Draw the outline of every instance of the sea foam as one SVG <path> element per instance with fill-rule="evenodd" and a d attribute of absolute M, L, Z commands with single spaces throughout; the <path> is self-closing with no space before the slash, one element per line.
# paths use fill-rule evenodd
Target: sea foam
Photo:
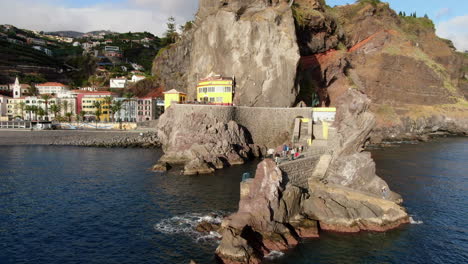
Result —
<path fill-rule="evenodd" d="M 409 218 L 410 224 L 423 224 L 423 221 L 419 220 L 418 222 L 418 220 L 414 220 L 414 219 L 411 215 Z"/>
<path fill-rule="evenodd" d="M 217 241 L 222 237 L 219 233 L 212 231 L 208 233 L 201 233 L 196 231 L 197 225 L 204 221 L 214 224 L 220 224 L 222 221 L 224 213 L 218 212 L 209 214 L 192 213 L 179 216 L 175 216 L 170 218 L 164 219 L 154 225 L 154 229 L 159 232 L 167 234 L 183 234 L 187 235 L 193 239 L 197 242 L 204 242 Z"/>

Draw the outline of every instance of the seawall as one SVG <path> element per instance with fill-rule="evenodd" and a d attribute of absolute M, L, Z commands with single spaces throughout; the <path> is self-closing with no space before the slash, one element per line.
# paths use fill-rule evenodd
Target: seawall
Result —
<path fill-rule="evenodd" d="M 248 130 L 255 144 L 264 145 L 268 147 L 275 147 L 281 144 L 285 141 L 291 138 L 294 127 L 294 122 L 296 117 L 311 118 L 312 108 L 281 108 L 259 107 L 226 106 L 193 105 L 181 104 L 175 104 L 170 106 L 174 108 L 176 121 L 182 115 L 190 113 L 196 113 L 205 114 L 226 123 L 232 120 L 244 127 Z"/>

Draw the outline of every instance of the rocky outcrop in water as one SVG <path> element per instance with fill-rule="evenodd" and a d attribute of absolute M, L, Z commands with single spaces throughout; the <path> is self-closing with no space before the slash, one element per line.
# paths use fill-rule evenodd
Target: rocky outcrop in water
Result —
<path fill-rule="evenodd" d="M 195 89 L 198 79 L 203 78 L 212 72 L 226 76 L 234 76 L 236 81 L 236 87 L 234 103 L 238 105 L 255 106 L 289 106 L 294 103 L 297 93 L 295 86 L 296 70 L 299 60 L 299 52 L 296 39 L 294 21 L 291 10 L 286 1 L 270 1 L 258 0 L 242 1 L 238 0 L 226 1 L 201 0 L 194 28 L 189 32 L 177 43 L 159 55 L 154 62 L 153 73 L 161 78 L 166 89 L 181 89 L 194 99 L 196 93 Z"/>
<path fill-rule="evenodd" d="M 172 164 L 180 164 L 184 165 L 184 174 L 188 175 L 212 173 L 216 169 L 220 169 L 225 167 L 244 163 L 248 159 L 260 154 L 265 151 L 253 144 L 246 131 L 235 122 L 231 121 L 227 124 L 205 114 L 176 112 L 169 108 L 160 118 L 157 128 L 157 134 L 164 151 L 164 155 L 160 158 L 159 164 L 164 171 L 165 163 Z"/>
<path fill-rule="evenodd" d="M 408 216 L 404 208 L 399 205 L 402 201 L 399 195 L 391 191 L 386 183 L 375 174 L 375 164 L 369 154 L 361 150 L 368 139 L 375 120 L 374 116 L 368 111 L 370 100 L 360 92 L 351 88 L 340 99 L 337 119 L 334 125 L 337 135 L 330 144 L 330 150 L 323 154 L 312 173 L 308 177 L 308 188 L 304 189 L 294 185 L 287 176 L 273 161 L 268 159 L 259 164 L 254 178 L 241 183 L 241 198 L 238 212 L 225 218 L 222 224 L 222 241 L 216 252 L 218 257 L 225 263 L 258 263 L 267 255 L 273 251 L 283 251 L 296 245 L 304 238 L 317 237 L 320 230 L 327 230 L 341 232 L 384 231 L 408 222 Z"/>

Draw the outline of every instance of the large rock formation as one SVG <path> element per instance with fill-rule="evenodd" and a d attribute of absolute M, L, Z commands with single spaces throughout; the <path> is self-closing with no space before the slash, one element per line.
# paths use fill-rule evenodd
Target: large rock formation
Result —
<path fill-rule="evenodd" d="M 224 219 L 222 226 L 223 239 L 216 252 L 218 257 L 225 263 L 258 263 L 272 251 L 285 250 L 296 245 L 303 238 L 318 237 L 319 229 L 342 232 L 375 231 L 384 231 L 408 222 L 408 215 L 399 204 L 403 201 L 399 195 L 390 191 L 389 186 L 375 174 L 375 164 L 368 153 L 362 151 L 362 147 L 368 139 L 375 120 L 374 116 L 368 111 L 370 100 L 360 92 L 352 88 L 339 98 L 337 123 L 333 124 L 338 133 L 330 145 L 331 150 L 321 157 L 314 170 L 309 176 L 307 189 L 300 188 L 288 181 L 288 175 L 281 171 L 272 160 L 268 159 L 259 164 L 254 178 L 241 183 L 241 198 L 238 212 Z"/>
<path fill-rule="evenodd" d="M 246 160 L 252 157 L 261 155 L 262 150 L 252 143 L 245 130 L 232 120 L 226 124 L 204 114 L 194 113 L 176 113 L 171 107 L 160 118 L 158 124 L 157 136 L 163 146 L 164 154 L 155 168 L 166 168 L 166 163 L 171 165 L 178 164 L 184 164 L 184 174 L 189 175 L 201 173 L 211 173 L 216 169 L 220 169 L 226 166 L 241 164 Z"/>
<path fill-rule="evenodd" d="M 294 21 L 291 10 L 286 1 L 274 0 L 276 1 L 256 0 L 245 1 L 235 0 L 227 1 L 201 0 L 194 28 L 184 36 L 182 40 L 163 52 L 155 59 L 153 72 L 161 78 L 167 89 L 175 88 L 188 93 L 190 97 L 195 98 L 197 81 L 213 72 L 227 76 L 235 76 L 236 86 L 234 103 L 238 105 L 257 106 L 291 106 L 296 99 L 297 93 L 295 86 L 296 71 L 299 60 L 299 52 L 296 39 Z"/>
<path fill-rule="evenodd" d="M 298 100 L 311 101 L 311 95 L 315 92 L 319 95 L 322 105 L 338 105 L 337 98 L 345 92 L 345 87 L 350 85 L 364 92 L 372 101 L 371 110 L 376 116 L 376 127 L 372 135 L 374 143 L 385 139 L 409 139 L 425 134 L 444 131 L 466 135 L 468 126 L 468 104 L 465 99 L 467 80 L 463 70 L 467 62 L 463 55 L 454 51 L 453 47 L 449 41 L 438 38 L 435 34 L 434 26 L 429 19 L 399 16 L 385 3 L 363 1 L 355 4 L 330 8 L 319 5 L 311 5 L 305 1 L 298 1 L 298 5 L 294 7 L 300 49 L 302 58 L 298 73 L 298 82 L 301 88 Z"/>
<path fill-rule="evenodd" d="M 166 89 L 174 88 L 184 90 L 194 97 L 196 81 L 212 72 L 236 77 L 237 88 L 234 101 L 237 105 L 260 106 L 291 106 L 302 100 L 311 106 L 317 94 L 322 105 L 337 105 L 337 99 L 350 85 L 366 93 L 372 101 L 371 110 L 376 116 L 376 126 L 372 135 L 373 142 L 379 142 L 385 139 L 412 139 L 424 135 L 445 132 L 466 134 L 468 127 L 468 87 L 467 56 L 456 52 L 449 41 L 437 37 L 432 22 L 426 18 L 402 17 L 389 8 L 388 4 L 375 1 L 361 1 L 355 4 L 330 8 L 321 0 L 296 0 L 290 9 L 286 1 L 251 0 L 247 1 L 233 0 L 201 0 L 194 28 L 185 34 L 178 42 L 162 52 L 155 60 L 153 72 L 160 77 Z"/>

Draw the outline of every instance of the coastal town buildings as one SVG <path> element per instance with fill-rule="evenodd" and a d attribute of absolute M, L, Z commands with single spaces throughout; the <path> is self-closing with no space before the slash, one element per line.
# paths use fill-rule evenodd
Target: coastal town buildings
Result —
<path fill-rule="evenodd" d="M 164 94 L 164 108 L 167 109 L 171 104 L 176 103 L 183 103 L 186 101 L 187 95 L 186 93 L 180 92 L 174 89 L 162 93 Z"/>
<path fill-rule="evenodd" d="M 113 89 L 123 89 L 127 87 L 128 79 L 124 77 L 119 77 L 121 78 L 114 78 L 110 79 L 110 88 Z"/>
<path fill-rule="evenodd" d="M 117 96 L 114 93 L 106 91 L 94 91 L 96 92 L 86 91 L 74 90 L 77 94 L 76 103 L 77 101 L 77 110 L 78 108 L 77 114 L 80 114 L 83 110 L 85 113 L 85 117 L 88 121 L 92 121 L 97 119 L 101 121 L 107 122 L 111 120 L 110 109 L 110 104 L 106 98 L 107 97 L 112 97 L 110 98 Z M 101 110 L 101 114 L 98 118 L 96 115 L 97 110 Z M 97 101 L 100 105 L 100 109 L 97 108 L 96 105 Z"/>
<path fill-rule="evenodd" d="M 201 102 L 206 103 L 220 105 L 232 105 L 233 101 L 234 89 L 234 82 L 233 78 L 228 78 L 218 75 L 213 76 L 202 79 L 198 82 L 197 89 L 197 100 Z"/>
<path fill-rule="evenodd" d="M 14 84 L 10 85 L 10 89 L 8 90 L 12 91 L 13 95 L 13 98 L 18 98 L 25 94 L 29 93 L 30 86 L 26 84 L 20 84 L 18 77 L 16 77 L 15 82 Z"/>
<path fill-rule="evenodd" d="M 158 118 L 164 111 L 163 103 L 161 99 L 150 96 L 147 96 L 142 98 L 138 98 L 137 111 L 137 122 L 141 122 L 145 121 L 154 120 Z"/>
<path fill-rule="evenodd" d="M 53 82 L 48 82 L 46 83 L 36 85 L 36 87 L 38 91 L 39 94 L 56 94 L 67 91 L 69 87 L 61 83 Z"/>
<path fill-rule="evenodd" d="M 139 81 L 144 80 L 146 77 L 143 75 L 138 75 L 134 74 L 131 79 L 131 82 L 135 83 Z"/>
<path fill-rule="evenodd" d="M 127 98 L 119 97 L 114 99 L 115 102 L 118 101 L 122 102 L 122 106 L 120 111 L 113 113 L 114 119 L 115 121 L 130 122 L 137 122 L 137 106 L 138 100 L 134 98 Z"/>
<path fill-rule="evenodd" d="M 40 97 L 36 96 L 22 96 L 24 97 L 14 98 L 8 99 L 7 108 L 7 116 L 11 119 L 20 118 L 24 120 L 51 120 L 55 118 L 55 114 L 50 110 L 52 105 L 57 104 L 57 98 L 53 97 L 46 101 Z M 34 111 L 32 110 L 28 111 L 28 107 L 34 107 Z"/>
<path fill-rule="evenodd" d="M 0 95 L 0 116 L 5 117 L 3 116 L 7 116 L 7 108 L 8 100 L 13 98 L 4 95 Z"/>

